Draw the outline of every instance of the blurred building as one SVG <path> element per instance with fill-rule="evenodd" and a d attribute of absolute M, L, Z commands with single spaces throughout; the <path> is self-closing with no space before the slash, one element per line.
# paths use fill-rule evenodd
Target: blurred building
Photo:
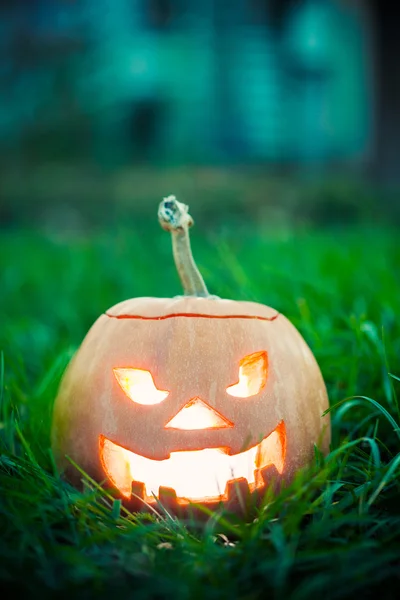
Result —
<path fill-rule="evenodd" d="M 378 165 L 381 147 L 399 132 L 399 116 L 392 107 L 393 133 L 383 117 L 386 79 L 379 67 L 385 54 L 381 27 L 396 28 L 377 2 L 363 0 L 111 0 L 1 0 L 1 66 L 0 132 L 3 155 L 11 151 L 28 153 L 30 157 L 99 160 L 108 162 L 159 161 L 174 163 L 265 162 L 282 165 L 305 164 L 335 164 Z M 396 170 L 398 159 L 387 158 L 387 175 Z"/>

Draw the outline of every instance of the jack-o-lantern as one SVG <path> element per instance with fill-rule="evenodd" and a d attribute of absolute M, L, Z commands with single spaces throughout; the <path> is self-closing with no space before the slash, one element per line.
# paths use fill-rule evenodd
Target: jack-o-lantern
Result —
<path fill-rule="evenodd" d="M 330 438 L 329 416 L 321 417 L 328 406 L 327 393 L 319 368 L 311 351 L 295 327 L 277 311 L 261 304 L 222 299 L 209 295 L 191 254 L 188 230 L 193 222 L 186 206 L 170 196 L 159 205 L 160 224 L 172 233 L 174 257 L 186 296 L 172 298 L 134 298 L 113 306 L 95 322 L 72 361 L 64 377 L 55 403 L 52 440 L 56 460 L 71 482 L 79 484 L 80 475 L 68 458 L 79 464 L 91 477 L 116 489 L 127 504 L 138 509 L 164 501 L 174 510 L 194 502 L 214 507 L 223 502 L 233 507 L 239 498 L 260 496 L 271 481 L 290 481 L 296 471 L 312 459 L 315 443 L 326 452 Z"/>

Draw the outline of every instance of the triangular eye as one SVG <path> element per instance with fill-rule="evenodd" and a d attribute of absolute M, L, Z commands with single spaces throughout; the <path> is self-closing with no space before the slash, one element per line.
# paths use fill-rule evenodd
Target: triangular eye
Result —
<path fill-rule="evenodd" d="M 139 369 L 127 368 L 116 368 L 112 370 L 118 382 L 125 394 L 133 401 L 139 404 L 146 405 L 152 405 L 160 403 L 165 400 L 169 393 L 168 391 L 158 390 L 154 383 L 153 377 L 149 371 Z"/>
<path fill-rule="evenodd" d="M 245 398 L 253 396 L 259 393 L 265 385 L 266 383 L 268 372 L 268 357 L 267 352 L 263 351 L 248 355 L 241 360 L 239 364 L 239 382 L 228 387 L 226 391 L 230 395 L 236 397 Z"/>

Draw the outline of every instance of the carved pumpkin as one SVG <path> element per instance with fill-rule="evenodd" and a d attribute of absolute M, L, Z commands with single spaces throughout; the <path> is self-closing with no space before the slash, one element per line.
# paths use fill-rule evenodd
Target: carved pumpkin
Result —
<path fill-rule="evenodd" d="M 72 361 L 63 379 L 55 405 L 52 437 L 54 453 L 59 466 L 73 483 L 79 484 L 79 473 L 65 457 L 70 457 L 94 479 L 116 488 L 127 504 L 137 509 L 157 503 L 157 497 L 175 509 L 193 502 L 214 506 L 222 502 L 235 506 L 238 497 L 262 494 L 271 479 L 289 481 L 298 469 L 311 461 L 316 443 L 326 452 L 330 440 L 329 418 L 321 416 L 328 406 L 326 390 L 320 371 L 311 351 L 295 327 L 274 309 L 252 302 L 240 302 L 209 296 L 191 255 L 188 228 L 192 223 L 186 206 L 169 197 L 160 204 L 159 215 L 162 226 L 172 232 L 174 256 L 186 295 L 172 299 L 138 298 L 125 301 L 111 308 L 95 322 Z"/>

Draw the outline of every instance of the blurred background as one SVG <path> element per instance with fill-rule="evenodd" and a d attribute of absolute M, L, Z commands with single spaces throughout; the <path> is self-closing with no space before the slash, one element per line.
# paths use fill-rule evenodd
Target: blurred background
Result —
<path fill-rule="evenodd" d="M 400 90 L 398 14 L 395 3 L 365 0 L 0 0 L 0 228 L 29 225 L 52 229 L 77 230 L 131 218 L 153 218 L 159 198 L 172 193 L 191 205 L 197 218 L 215 218 L 228 211 L 232 218 L 253 218 L 271 223 L 303 223 L 332 224 L 384 219 L 400 223 Z"/>
<path fill-rule="evenodd" d="M 191 235 L 194 256 L 211 293 L 221 297 L 265 303 L 288 316 L 305 338 L 320 362 L 332 403 L 360 392 L 371 398 L 387 398 L 387 406 L 396 406 L 388 372 L 398 374 L 400 351 L 399 317 L 400 223 L 400 21 L 396 4 L 379 0 L 0 0 L 0 397 L 1 401 L 4 357 L 6 389 L 13 414 L 19 414 L 39 448 L 47 448 L 52 403 L 62 371 L 97 316 L 124 298 L 146 296 L 172 297 L 182 292 L 171 253 L 171 238 L 158 226 L 157 210 L 160 199 L 171 194 L 189 205 L 196 224 Z M 0 434 L 4 425 L 0 405 Z"/>

